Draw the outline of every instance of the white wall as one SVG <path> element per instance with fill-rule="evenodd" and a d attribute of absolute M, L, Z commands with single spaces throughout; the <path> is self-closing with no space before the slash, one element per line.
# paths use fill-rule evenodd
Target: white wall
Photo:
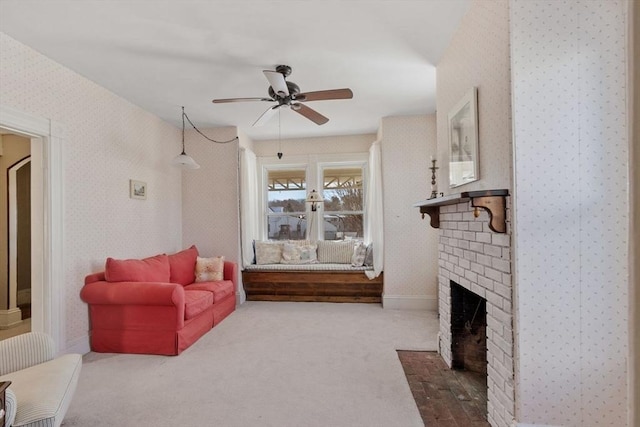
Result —
<path fill-rule="evenodd" d="M 266 140 L 254 141 L 253 152 L 259 157 L 274 157 L 280 150 L 283 154 L 283 162 L 289 156 L 313 154 L 354 153 L 368 152 L 370 145 L 376 140 L 376 136 L 371 134 L 363 134 L 361 135 L 348 135 L 308 138 L 296 138 L 279 140 Z"/>
<path fill-rule="evenodd" d="M 60 124 L 65 134 L 63 145 L 64 267 L 64 297 L 61 310 L 65 317 L 62 348 L 86 348 L 89 328 L 87 306 L 78 297 L 85 275 L 102 269 L 107 256 L 122 258 L 147 256 L 179 249 L 181 245 L 181 172 L 168 164 L 179 151 L 180 133 L 178 129 L 4 34 L 0 32 L 0 105 L 34 116 L 52 120 Z M 129 199 L 129 179 L 145 181 L 148 185 L 148 200 Z"/>
<path fill-rule="evenodd" d="M 239 218 L 238 154 L 239 144 L 237 140 L 230 143 L 222 144 L 213 143 L 205 139 L 194 130 L 187 130 L 185 134 L 185 151 L 200 165 L 200 169 L 183 171 L 182 207 L 183 225 L 183 240 L 185 247 L 196 244 L 202 257 L 208 257 L 224 255 L 226 260 L 239 263 L 239 237 L 240 231 Z M 232 140 L 238 134 L 235 127 L 200 129 L 207 136 L 218 141 Z"/>
<path fill-rule="evenodd" d="M 436 153 L 436 115 L 418 115 L 420 116 L 384 117 L 380 127 L 384 200 L 384 287 L 383 304 L 385 308 L 407 308 L 437 310 L 438 238 L 438 230 L 430 227 L 428 215 L 423 221 L 417 208 L 412 205 L 428 198 L 431 191 L 430 157 Z"/>
<path fill-rule="evenodd" d="M 628 325 L 629 151 L 626 108 L 627 81 L 626 20 L 627 3 L 623 0 L 605 0 L 537 1 L 511 0 L 511 11 L 515 174 L 514 223 L 517 306 L 517 419 L 523 423 L 574 426 L 627 426 L 628 384 Z"/>
<path fill-rule="evenodd" d="M 510 68 L 509 57 L 509 0 L 498 0 L 482 1 L 474 0 L 471 5 L 437 67 L 437 125 L 439 176 L 439 188 L 445 195 L 468 191 L 494 189 L 510 189 L 512 180 L 512 149 Z M 479 180 L 453 189 L 449 189 L 449 155 L 448 114 L 454 105 L 460 101 L 470 88 L 476 86 L 478 91 L 479 156 L 480 166 Z"/>

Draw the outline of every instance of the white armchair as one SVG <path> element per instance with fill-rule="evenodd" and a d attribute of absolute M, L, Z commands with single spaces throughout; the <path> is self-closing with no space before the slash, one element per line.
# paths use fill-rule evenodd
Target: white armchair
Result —
<path fill-rule="evenodd" d="M 0 342 L 0 381 L 11 381 L 6 396 L 6 410 L 5 425 L 0 427 L 21 427 L 60 426 L 72 399 L 79 378 L 82 362 L 81 354 L 68 354 L 55 358 L 54 344 L 52 338 L 43 333 L 31 332 L 1 341 Z"/>

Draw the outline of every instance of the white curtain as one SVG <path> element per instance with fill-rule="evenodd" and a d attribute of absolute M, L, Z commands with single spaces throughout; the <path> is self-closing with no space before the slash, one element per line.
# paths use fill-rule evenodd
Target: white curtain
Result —
<path fill-rule="evenodd" d="M 383 252 L 384 247 L 383 216 L 383 197 L 382 174 L 381 151 L 380 141 L 376 141 L 371 146 L 369 153 L 369 180 L 366 197 L 366 206 L 368 217 L 365 232 L 365 243 L 373 243 L 373 271 L 365 271 L 366 275 L 371 279 L 380 275 L 383 270 L 384 259 Z"/>
<path fill-rule="evenodd" d="M 240 207 L 242 260 L 243 266 L 252 265 L 254 256 L 253 241 L 258 237 L 258 225 L 260 220 L 257 203 L 259 193 L 258 188 L 256 156 L 252 151 L 242 147 L 240 157 Z"/>

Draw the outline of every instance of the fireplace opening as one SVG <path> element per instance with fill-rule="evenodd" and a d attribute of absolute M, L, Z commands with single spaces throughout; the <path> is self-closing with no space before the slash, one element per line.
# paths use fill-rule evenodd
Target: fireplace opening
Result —
<path fill-rule="evenodd" d="M 452 368 L 462 369 L 487 375 L 486 309 L 486 300 L 478 295 L 451 281 L 451 322 L 452 344 Z"/>

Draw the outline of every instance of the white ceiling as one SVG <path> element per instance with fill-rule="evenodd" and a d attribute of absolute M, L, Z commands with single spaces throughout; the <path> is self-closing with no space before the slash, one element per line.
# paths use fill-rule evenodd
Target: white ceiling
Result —
<path fill-rule="evenodd" d="M 323 0 L 237 0 L 233 1 L 153 0 L 120 1 L 116 0 L 0 0 L 0 30 L 14 38 L 165 120 L 181 126 L 180 106 L 184 105 L 186 112 L 197 127 L 237 126 L 254 140 L 278 138 L 278 115 L 262 127 L 252 127 L 253 122 L 273 103 L 259 102 L 212 104 L 213 98 L 266 97 L 269 84 L 261 71 L 281 64 L 290 65 L 294 70 L 287 80 L 297 83 L 303 92 L 350 87 L 355 95 L 351 100 L 314 101 L 306 104 L 331 119 L 327 124 L 319 126 L 288 109 L 281 112 L 281 138 L 376 133 L 381 117 L 433 113 L 435 109 L 435 68 L 471 0 Z"/>

